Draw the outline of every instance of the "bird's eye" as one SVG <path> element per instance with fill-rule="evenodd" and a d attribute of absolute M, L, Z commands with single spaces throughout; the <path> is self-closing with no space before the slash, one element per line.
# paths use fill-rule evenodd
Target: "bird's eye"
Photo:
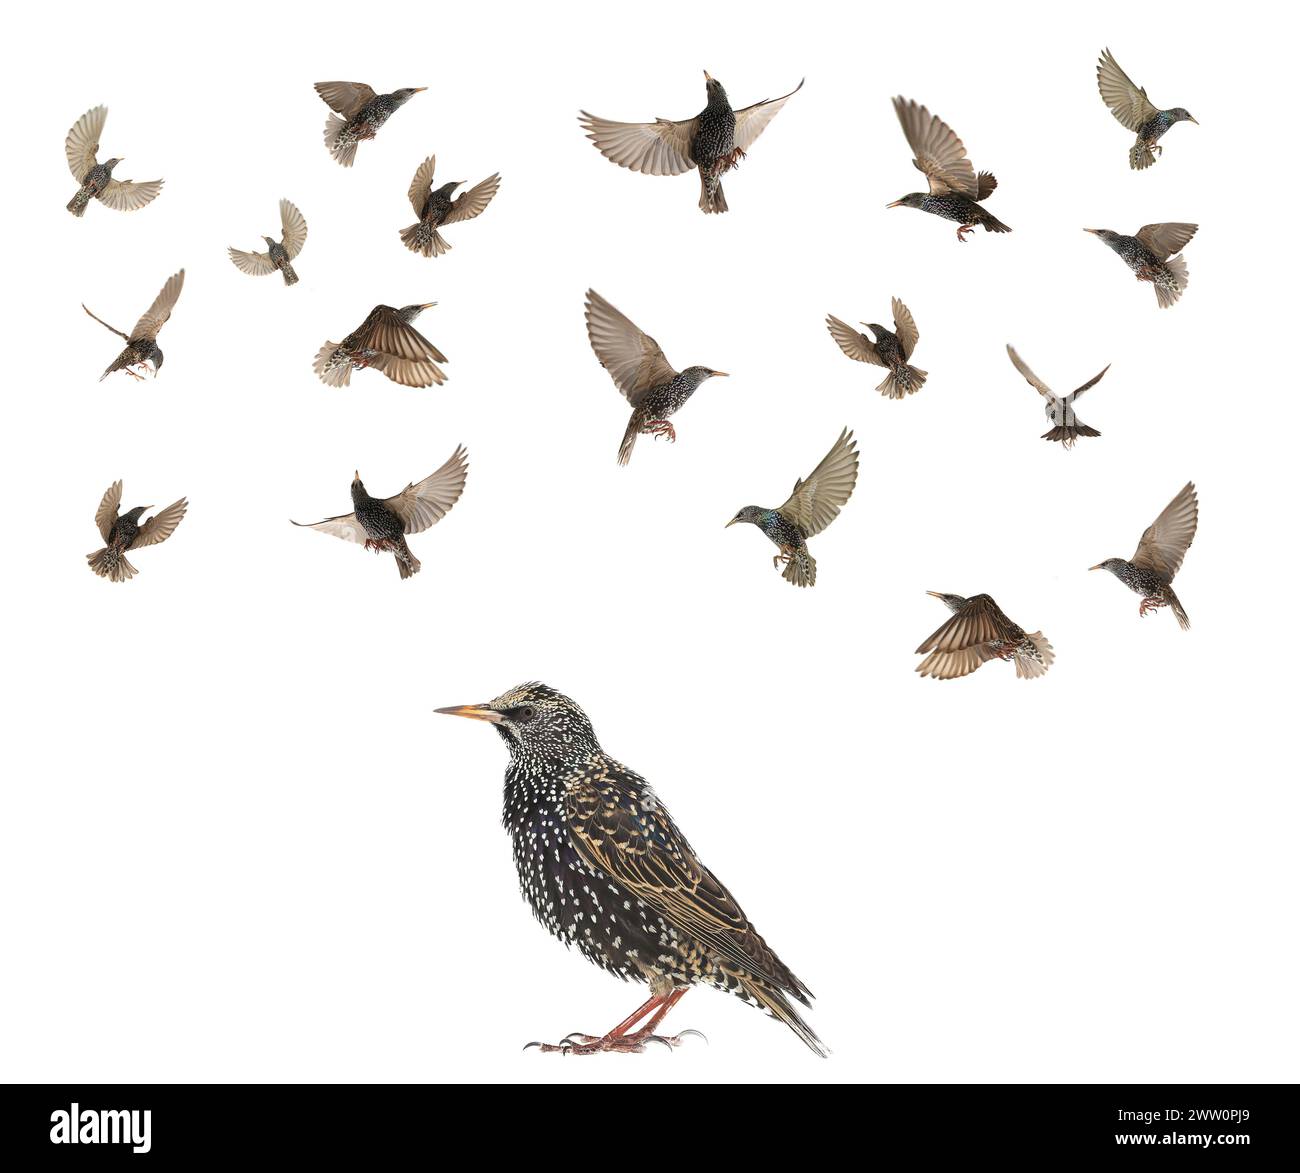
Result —
<path fill-rule="evenodd" d="M 519 708 L 515 711 L 515 717 L 518 722 L 528 722 L 534 719 L 536 715 L 536 711 L 534 707 L 525 705 Z"/>

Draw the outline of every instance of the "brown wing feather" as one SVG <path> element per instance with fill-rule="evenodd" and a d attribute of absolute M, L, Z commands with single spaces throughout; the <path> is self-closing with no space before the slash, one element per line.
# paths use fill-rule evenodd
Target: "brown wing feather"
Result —
<path fill-rule="evenodd" d="M 947 124 L 914 101 L 896 97 L 893 101 L 903 131 L 914 156 L 914 165 L 927 176 L 931 194 L 942 194 L 950 190 L 959 192 L 973 198 L 978 198 L 979 186 L 975 172 L 961 141 Z"/>
<path fill-rule="evenodd" d="M 123 486 L 123 482 L 119 480 L 112 484 L 104 494 L 95 515 L 96 524 L 102 538 L 106 543 L 109 539 L 112 527 L 118 516 Z"/>
<path fill-rule="evenodd" d="M 186 272 L 182 269 L 170 277 L 149 308 L 137 322 L 130 336 L 130 340 L 155 339 L 162 327 L 168 320 L 181 292 Z"/>
<path fill-rule="evenodd" d="M 698 119 L 675 122 L 659 118 L 651 123 L 625 123 L 606 120 L 581 111 L 579 121 L 588 137 L 605 157 L 619 165 L 645 174 L 666 176 L 682 174 L 696 166 L 691 154 L 691 146 L 697 129 Z"/>
<path fill-rule="evenodd" d="M 339 81 L 315 83 L 315 89 L 328 106 L 348 120 L 377 95 L 369 85 L 362 83 Z"/>
<path fill-rule="evenodd" d="M 1133 564 L 1151 569 L 1171 580 L 1179 570 L 1186 552 L 1194 539 L 1198 522 L 1198 502 L 1194 483 L 1188 482 L 1144 533 L 1131 560 Z"/>
<path fill-rule="evenodd" d="M 452 456 L 438 469 L 420 482 L 408 485 L 402 492 L 385 500 L 384 504 L 402 520 L 405 534 L 413 534 L 425 531 L 442 518 L 457 502 L 463 490 L 467 476 L 468 462 L 466 449 L 458 446 Z"/>
<path fill-rule="evenodd" d="M 764 100 L 736 111 L 733 140 L 735 147 L 743 151 L 748 151 L 765 128 L 780 111 L 787 100 L 801 89 L 804 83 L 804 78 L 792 91 L 777 99 Z"/>
<path fill-rule="evenodd" d="M 1143 88 L 1137 86 L 1118 65 L 1108 49 L 1104 49 L 1098 63 L 1097 74 L 1099 90 L 1104 102 L 1118 121 L 1128 129 L 1136 133 L 1143 124 L 1157 112 L 1156 107 L 1149 101 Z"/>
<path fill-rule="evenodd" d="M 778 511 L 799 526 L 806 538 L 823 531 L 835 518 L 854 490 L 858 471 L 858 455 L 852 432 L 846 428 L 823 459 L 808 477 L 797 481 L 790 497 Z"/>
<path fill-rule="evenodd" d="M 1197 224 L 1181 222 L 1146 224 L 1134 235 L 1163 260 L 1182 249 L 1194 236 L 1198 228 Z"/>
<path fill-rule="evenodd" d="M 606 299 L 589 288 L 586 296 L 585 315 L 590 344 L 599 361 L 631 404 L 636 407 L 646 390 L 669 381 L 677 374 L 654 338 L 644 332 Z"/>
<path fill-rule="evenodd" d="M 1001 640 L 1019 638 L 1020 630 L 1000 609 L 990 596 L 982 594 L 970 598 L 962 609 L 955 613 L 915 650 L 919 653 L 959 651 Z"/>
<path fill-rule="evenodd" d="M 152 517 L 141 527 L 137 536 L 130 548 L 135 549 L 163 542 L 173 533 L 186 513 L 188 501 L 183 497 Z"/>
<path fill-rule="evenodd" d="M 455 200 L 444 222 L 450 224 L 470 220 L 482 213 L 494 197 L 500 185 L 500 174 L 494 174 L 462 194 Z"/>

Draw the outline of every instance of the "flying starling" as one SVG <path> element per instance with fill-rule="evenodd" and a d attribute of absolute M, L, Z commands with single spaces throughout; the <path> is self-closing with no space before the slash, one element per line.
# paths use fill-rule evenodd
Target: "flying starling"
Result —
<path fill-rule="evenodd" d="M 638 434 L 662 435 L 675 442 L 675 430 L 668 418 L 680 409 L 703 382 L 711 377 L 726 377 L 728 373 L 701 366 L 691 366 L 678 373 L 669 363 L 658 343 L 642 331 L 602 296 L 590 289 L 586 293 L 585 315 L 590 343 L 596 356 L 633 408 L 618 454 L 618 464 L 628 464 Z"/>
<path fill-rule="evenodd" d="M 324 137 L 327 148 L 336 161 L 346 167 L 352 167 L 358 143 L 375 138 L 378 129 L 416 93 L 423 92 L 426 87 L 403 88 L 388 94 L 378 95 L 369 85 L 355 82 L 333 81 L 314 84 L 322 100 L 335 112 L 327 118 Z"/>
<path fill-rule="evenodd" d="M 278 270 L 282 273 L 285 285 L 290 286 L 297 283 L 299 279 L 290 262 L 300 253 L 307 236 L 307 225 L 299 210 L 289 200 L 281 199 L 279 205 L 282 227 L 282 239 L 279 243 L 269 236 L 262 237 L 269 249 L 266 253 L 240 251 L 232 247 L 228 249 L 230 258 L 238 269 L 248 275 L 268 275 Z"/>
<path fill-rule="evenodd" d="M 1181 296 L 1188 283 L 1188 269 L 1181 255 L 1170 256 L 1183 248 L 1197 232 L 1198 224 L 1174 222 L 1150 224 L 1141 227 L 1135 236 L 1127 236 L 1105 229 L 1083 229 L 1097 236 L 1124 260 L 1139 281 L 1153 282 L 1159 308 L 1165 308 L 1174 304 Z"/>
<path fill-rule="evenodd" d="M 355 511 L 313 523 L 292 523 L 361 544 L 367 549 L 393 553 L 401 579 L 406 579 L 419 572 L 421 564 L 407 546 L 406 535 L 423 532 L 442 519 L 458 500 L 465 484 L 468 466 L 466 449 L 459 446 L 445 464 L 421 482 L 410 484 L 398 494 L 386 499 L 373 498 L 367 492 L 357 472 L 350 488 Z"/>
<path fill-rule="evenodd" d="M 115 371 L 123 370 L 137 380 L 143 377 L 131 368 L 137 365 L 147 371 L 151 362 L 155 377 L 163 364 L 164 354 L 156 342 L 158 333 L 169 318 L 182 289 L 185 274 L 183 269 L 170 277 L 149 308 L 138 321 L 129 335 L 109 325 L 90 311 L 83 303 L 83 310 L 96 321 L 125 340 L 127 345 L 100 377 L 100 381 Z"/>
<path fill-rule="evenodd" d="M 828 1051 L 790 1002 L 807 1006 L 812 995 L 766 944 L 727 889 L 701 862 L 646 781 L 603 751 L 583 710 L 573 700 L 538 682 L 516 687 L 486 704 L 443 708 L 437 712 L 491 722 L 507 745 L 511 759 L 505 775 L 503 823 L 511 838 L 521 891 L 537 919 L 555 936 L 596 965 L 625 980 L 646 983 L 650 996 L 636 1011 L 604 1035 L 571 1034 L 558 1044 L 533 1044 L 548 1053 L 642 1052 L 651 1041 L 676 1046 L 685 1037 L 654 1034 L 664 1017 L 694 984 L 710 986 L 736 995 L 784 1023 L 818 1056 Z"/>
<path fill-rule="evenodd" d="M 797 587 L 813 586 L 816 580 L 816 561 L 807 549 L 806 540 L 825 529 L 836 517 L 853 492 L 857 478 L 858 454 L 850 431 L 845 429 L 825 457 L 806 479 L 797 480 L 789 499 L 777 509 L 767 509 L 753 505 L 742 508 L 726 525 L 747 522 L 758 526 L 780 551 L 773 559 L 774 569 L 780 562 L 787 565 L 782 577 Z"/>
<path fill-rule="evenodd" d="M 431 155 L 417 168 L 407 194 L 418 219 L 417 223 L 401 231 L 400 236 L 407 248 L 426 257 L 440 256 L 452 247 L 437 230 L 441 226 L 473 219 L 483 212 L 496 194 L 500 183 L 500 175 L 495 173 L 453 200 L 452 192 L 467 181 L 452 181 L 432 190 L 431 183 L 435 167 L 435 157 Z"/>
<path fill-rule="evenodd" d="M 887 368 L 890 373 L 875 389 L 890 399 L 901 399 L 922 388 L 928 373 L 907 364 L 919 338 L 919 332 L 908 308 L 896 296 L 891 302 L 895 333 L 876 323 L 862 323 L 875 333 L 875 340 L 856 330 L 832 315 L 827 316 L 828 330 L 843 352 L 852 359 Z"/>
<path fill-rule="evenodd" d="M 446 382 L 447 376 L 435 363 L 448 361 L 444 355 L 411 325 L 419 314 L 438 303 L 432 302 L 396 308 L 385 305 L 376 306 L 361 325 L 340 343 L 327 340 L 315 357 L 313 369 L 323 382 L 332 387 L 348 386 L 352 370 L 376 369 L 391 380 L 407 387 L 425 387 Z"/>
<path fill-rule="evenodd" d="M 90 568 L 98 575 L 114 582 L 124 582 L 135 576 L 138 572 L 126 557 L 126 552 L 163 542 L 172 534 L 186 513 L 187 501 L 183 497 L 141 524 L 140 519 L 152 506 L 137 506 L 119 516 L 123 482 L 118 479 L 104 494 L 95 516 L 96 524 L 106 547 L 87 555 Z"/>
<path fill-rule="evenodd" d="M 1162 149 L 1157 142 L 1174 124 L 1183 121 L 1197 122 L 1186 109 L 1179 107 L 1160 111 L 1149 100 L 1144 89 L 1135 85 L 1119 66 L 1109 50 L 1105 49 L 1100 57 L 1097 68 L 1098 87 L 1104 102 L 1118 121 L 1138 137 L 1129 152 L 1130 168 L 1140 170 L 1151 166 Z"/>
<path fill-rule="evenodd" d="M 65 152 L 71 173 L 80 187 L 67 205 L 67 210 L 78 217 L 82 217 L 89 202 L 94 197 L 109 207 L 121 211 L 133 211 L 144 207 L 158 195 L 164 185 L 162 180 L 141 182 L 113 179 L 112 170 L 124 159 L 115 157 L 99 164 L 97 157 L 101 136 L 107 116 L 107 107 L 99 106 L 85 113 L 71 128 L 65 141 Z"/>
<path fill-rule="evenodd" d="M 1172 587 L 1172 582 L 1195 535 L 1198 521 L 1198 503 L 1194 484 L 1189 482 L 1166 507 L 1152 525 L 1145 531 L 1131 560 L 1111 558 L 1090 568 L 1108 570 L 1131 590 L 1143 597 L 1139 611 L 1140 616 L 1164 606 L 1171 607 L 1182 629 L 1187 630 L 1190 625 L 1187 614 Z"/>
<path fill-rule="evenodd" d="M 910 193 L 888 204 L 890 208 L 902 206 L 916 208 L 958 223 L 957 237 L 960 242 L 979 224 L 987 231 L 1000 233 L 1012 231 L 980 204 L 998 187 L 993 173 L 982 171 L 976 174 L 961 141 L 946 123 L 915 102 L 896 97 L 893 103 L 908 143 L 914 155 L 913 165 L 927 177 L 929 189 L 927 193 Z"/>
<path fill-rule="evenodd" d="M 1109 365 L 1091 379 L 1065 396 L 1057 396 L 1024 362 L 1013 347 L 1008 344 L 1006 349 L 1012 363 L 1020 373 L 1047 401 L 1045 409 L 1048 421 L 1054 426 L 1040 437 L 1046 440 L 1061 442 L 1065 449 L 1071 448 L 1079 436 L 1092 437 L 1101 436 L 1100 432 L 1079 420 L 1074 410 L 1075 400 L 1102 379 L 1109 369 Z"/>
<path fill-rule="evenodd" d="M 676 176 L 698 167 L 701 184 L 700 208 L 706 213 L 727 213 L 728 207 L 721 185 L 722 174 L 737 166 L 762 132 L 792 95 L 802 88 L 803 79 L 793 91 L 778 99 L 765 100 L 737 111 L 732 109 L 723 85 L 706 72 L 706 107 L 694 118 L 676 122 L 660 118 L 651 123 L 625 123 L 606 120 L 581 111 L 579 123 L 604 157 L 631 170 L 657 176 Z"/>
<path fill-rule="evenodd" d="M 931 591 L 927 593 L 941 600 L 953 614 L 945 623 L 917 648 L 917 654 L 929 653 L 916 669 L 922 676 L 943 679 L 959 678 L 973 672 L 993 658 L 1014 661 L 1017 678 L 1032 679 L 1044 675 L 1054 660 L 1053 648 L 1041 632 L 1027 633 L 1004 614 L 990 595 L 980 594 L 971 598 Z"/>

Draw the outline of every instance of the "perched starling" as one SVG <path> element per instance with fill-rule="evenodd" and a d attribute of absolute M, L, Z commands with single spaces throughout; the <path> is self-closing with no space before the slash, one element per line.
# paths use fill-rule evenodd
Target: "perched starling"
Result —
<path fill-rule="evenodd" d="M 96 524 L 106 547 L 87 555 L 90 568 L 98 575 L 114 582 L 124 582 L 135 576 L 138 571 L 125 556 L 126 552 L 163 542 L 173 533 L 186 513 L 187 501 L 183 497 L 141 524 L 140 517 L 153 506 L 135 507 L 119 516 L 123 482 L 118 479 L 104 494 L 95 516 Z"/>
<path fill-rule="evenodd" d="M 958 223 L 957 237 L 960 242 L 980 224 L 988 231 L 1000 233 L 1012 231 L 980 204 L 998 187 L 993 173 L 982 171 L 976 174 L 961 141 L 946 123 L 915 102 L 897 97 L 892 101 L 914 158 L 913 165 L 927 177 L 929 189 L 927 193 L 910 193 L 888 204 L 890 208 L 902 206 L 916 208 Z"/>
<path fill-rule="evenodd" d="M 1198 521 L 1198 502 L 1194 484 L 1189 481 L 1144 533 L 1131 560 L 1111 558 L 1090 568 L 1108 570 L 1131 590 L 1143 597 L 1139 611 L 1140 616 L 1164 606 L 1171 607 L 1182 629 L 1187 630 L 1190 625 L 1187 614 L 1172 587 L 1172 582 L 1195 535 Z"/>
<path fill-rule="evenodd" d="M 368 495 L 357 472 L 350 488 L 355 511 L 303 526 L 361 544 L 367 549 L 393 553 L 402 580 L 419 572 L 421 564 L 407 546 L 406 535 L 423 532 L 442 519 L 458 500 L 465 484 L 468 466 L 466 449 L 459 446 L 445 464 L 429 476 L 387 499 L 374 498 Z"/>
<path fill-rule="evenodd" d="M 327 118 L 324 136 L 326 147 L 336 161 L 346 167 L 352 167 L 358 142 L 375 138 L 378 129 L 416 93 L 423 92 L 426 87 L 403 88 L 388 94 L 379 95 L 367 84 L 354 82 L 333 81 L 314 84 L 322 100 L 335 112 Z"/>
<path fill-rule="evenodd" d="M 1180 298 L 1188 283 L 1188 269 L 1181 255 L 1171 256 L 1185 246 L 1197 231 L 1197 224 L 1175 222 L 1150 224 L 1141 227 L 1135 236 L 1127 236 L 1105 229 L 1083 229 L 1097 236 L 1122 258 L 1139 280 L 1152 282 L 1160 309 L 1171 306 Z"/>
<path fill-rule="evenodd" d="M 891 372 L 875 389 L 890 399 L 901 399 L 922 388 L 928 373 L 907 364 L 920 336 L 912 315 L 905 304 L 895 297 L 891 302 L 895 333 L 876 323 L 862 323 L 875 333 L 875 341 L 832 315 L 827 316 L 828 330 L 843 352 L 852 359 L 886 368 Z"/>
<path fill-rule="evenodd" d="M 1197 122 L 1185 108 L 1179 107 L 1160 111 L 1148 99 L 1144 88 L 1137 87 L 1118 65 L 1108 49 L 1104 49 L 1098 63 L 1097 76 L 1099 90 L 1104 102 L 1118 121 L 1138 137 L 1129 152 L 1130 168 L 1140 170 L 1151 166 L 1162 149 L 1157 142 L 1175 123 L 1182 121 Z"/>
<path fill-rule="evenodd" d="M 541 683 L 518 686 L 486 704 L 443 708 L 437 712 L 491 722 L 508 747 L 511 760 L 505 776 L 503 822 L 511 838 L 521 891 L 537 919 L 554 935 L 596 965 L 623 979 L 648 984 L 650 999 L 605 1035 L 572 1034 L 558 1044 L 537 1044 L 542 1051 L 581 1054 L 643 1051 L 650 1041 L 675 1046 L 684 1036 L 658 1036 L 654 1032 L 667 1013 L 694 984 L 711 986 L 736 995 L 789 1026 L 810 1049 L 823 1057 L 828 1051 L 790 1002 L 807 1006 L 812 995 L 766 944 L 730 893 L 700 861 L 646 781 L 603 751 L 583 710 L 574 701 Z"/>
<path fill-rule="evenodd" d="M 65 151 L 71 173 L 80 187 L 67 205 L 67 210 L 78 217 L 82 217 L 89 202 L 94 197 L 109 207 L 121 211 L 133 211 L 144 207 L 157 197 L 163 186 L 163 180 L 141 182 L 113 179 L 112 170 L 124 159 L 115 157 L 99 164 L 97 157 L 101 136 L 107 116 L 107 107 L 99 106 L 86 112 L 70 129 L 65 142 Z"/>
<path fill-rule="evenodd" d="M 419 219 L 417 223 L 401 231 L 400 236 L 407 248 L 426 257 L 440 256 L 453 247 L 436 231 L 439 227 L 473 219 L 483 212 L 496 194 L 500 183 L 500 175 L 495 173 L 453 200 L 452 192 L 467 181 L 453 181 L 431 190 L 431 183 L 435 167 L 435 157 L 431 155 L 417 168 L 408 191 L 410 202 Z"/>
<path fill-rule="evenodd" d="M 727 528 L 739 522 L 755 524 L 778 548 L 780 553 L 773 557 L 774 568 L 782 561 L 787 565 L 782 577 L 797 587 L 813 586 L 816 580 L 816 561 L 807 549 L 806 540 L 825 529 L 836 517 L 853 492 L 857 478 L 858 454 L 850 431 L 845 429 L 825 457 L 806 479 L 797 480 L 789 499 L 775 510 L 750 505 L 743 508 L 727 523 Z"/>
<path fill-rule="evenodd" d="M 678 373 L 669 363 L 657 342 L 641 330 L 602 296 L 590 289 L 586 293 L 585 315 L 590 343 L 598 359 L 633 408 L 618 454 L 618 464 L 628 464 L 638 434 L 665 435 L 673 443 L 676 438 L 675 429 L 668 419 L 683 406 L 699 386 L 710 377 L 726 377 L 728 373 L 701 366 L 691 366 Z"/>
<path fill-rule="evenodd" d="M 927 593 L 941 600 L 953 616 L 916 649 L 918 654 L 929 653 L 916 669 L 924 678 L 953 679 L 967 675 L 994 658 L 1014 661 L 1017 678 L 1030 679 L 1044 675 L 1055 659 L 1053 649 L 1041 632 L 1027 633 L 1004 614 L 990 595 L 980 594 L 970 598 L 931 591 Z"/>
<path fill-rule="evenodd" d="M 721 185 L 721 176 L 738 163 L 791 96 L 803 87 L 803 79 L 793 91 L 778 99 L 765 100 L 737 111 L 732 109 L 723 85 L 706 72 L 706 107 L 694 118 L 676 122 L 659 118 L 649 123 L 622 123 L 599 118 L 582 110 L 579 122 L 599 151 L 608 159 L 631 170 L 657 176 L 676 176 L 698 167 L 701 184 L 700 208 L 706 213 L 727 213 L 728 207 Z"/>
<path fill-rule="evenodd" d="M 313 368 L 318 377 L 329 386 L 340 387 L 349 385 L 352 370 L 376 369 L 391 380 L 407 387 L 425 387 L 446 382 L 447 376 L 435 363 L 448 361 L 444 355 L 410 324 L 422 312 L 438 303 L 432 302 L 396 308 L 385 305 L 376 306 L 361 325 L 340 343 L 327 341 L 316 354 Z"/>
<path fill-rule="evenodd" d="M 1050 441 L 1060 441 L 1065 449 L 1071 448 L 1079 436 L 1092 437 L 1101 436 L 1100 432 L 1083 423 L 1074 412 L 1074 404 L 1077 398 L 1101 380 L 1109 369 L 1109 365 L 1087 382 L 1067 395 L 1058 397 L 1025 363 L 1009 343 L 1006 349 L 1012 363 L 1020 373 L 1047 401 L 1045 409 L 1048 421 L 1054 426 L 1040 438 Z"/>
<path fill-rule="evenodd" d="M 300 253 L 307 236 L 307 225 L 299 210 L 289 200 L 281 199 L 279 204 L 282 226 L 282 239 L 279 243 L 269 236 L 262 237 L 268 247 L 268 253 L 246 252 L 232 247 L 228 249 L 230 258 L 238 269 L 248 275 L 268 275 L 278 270 L 282 273 L 285 285 L 290 286 L 297 283 L 299 279 L 290 262 Z"/>
<path fill-rule="evenodd" d="M 109 325 L 94 314 L 83 304 L 83 310 L 96 321 L 125 340 L 128 344 L 100 377 L 100 381 L 115 371 L 123 370 L 136 379 L 143 377 L 131 368 L 138 365 L 147 370 L 150 362 L 155 377 L 163 364 L 164 354 L 156 342 L 158 333 L 169 318 L 182 289 L 185 274 L 183 269 L 169 278 L 149 308 L 138 321 L 129 335 Z"/>

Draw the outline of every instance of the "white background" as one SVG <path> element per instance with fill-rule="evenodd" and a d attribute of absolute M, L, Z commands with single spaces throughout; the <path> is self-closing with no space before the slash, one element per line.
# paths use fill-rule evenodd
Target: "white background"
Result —
<path fill-rule="evenodd" d="M 315 4 L 310 18 L 259 4 L 200 11 L 147 3 L 24 11 L 15 31 L 6 193 L 6 760 L 0 840 L 0 1077 L 25 1080 L 1276 1080 L 1297 1078 L 1296 801 L 1291 761 L 1294 566 L 1292 280 L 1289 125 L 1261 112 L 1285 104 L 1283 48 L 1237 4 L 1233 21 L 1140 8 L 940 5 L 680 4 L 385 7 L 357 33 L 356 4 Z M 487 728 L 431 715 L 435 706 L 483 700 L 532 677 L 577 697 L 609 751 L 646 776 L 773 946 L 820 997 L 809 1019 L 836 1054 L 819 1062 L 780 1026 L 714 991 L 692 992 L 665 1025 L 704 1029 L 711 1046 L 582 1061 L 519 1052 L 527 1040 L 609 1028 L 642 999 L 550 940 L 521 904 L 499 816 L 505 749 Z M 806 82 L 727 182 L 729 216 L 700 215 L 696 177 L 644 178 L 602 160 L 577 128 L 579 107 L 616 119 L 694 116 L 708 68 L 741 106 Z M 724 368 L 679 415 L 676 447 L 641 438 L 629 469 L 614 463 L 628 409 L 586 343 L 581 301 L 590 284 L 658 338 L 672 362 Z M 288 524 L 346 511 L 353 468 L 381 495 L 430 473 L 461 442 L 470 450 L 469 486 L 448 519 L 411 542 L 425 571 L 403 583 L 388 558 Z M 920 185 L 888 99 L 897 92 L 929 104 L 1001 183 L 989 205 L 1015 232 L 957 244 L 951 224 L 885 203 Z M 920 680 L 913 649 L 946 615 L 926 589 L 992 594 L 1020 624 L 1047 632 L 1059 656 L 1045 680 L 1024 683 L 1000 663 L 956 683 Z M 821 572 L 813 591 L 788 587 L 757 530 L 722 526 L 742 504 L 778 505 L 848 424 L 863 450 L 857 494 L 813 547 Z M 419 326 L 450 358 L 446 387 L 408 391 L 368 372 L 336 392 L 313 378 L 311 357 L 374 306 L 437 299 Z M 1194 622 L 1189 634 L 1089 565 L 1131 553 L 1143 529 L 1189 478 L 1201 489 L 1201 528 L 1176 584 Z M 69 217 L 63 136 L 96 103 L 110 106 L 102 153 L 126 156 L 119 177 L 167 181 L 147 210 Z M 139 578 L 114 586 L 86 569 L 100 494 L 121 476 L 127 506 L 190 497 L 191 511 L 170 542 L 133 555 Z M 886 321 L 891 294 L 913 309 L 927 386 L 904 403 L 874 393 L 882 372 L 846 361 L 825 332 L 823 316 Z M 501 193 L 479 220 L 446 230 L 452 253 L 427 261 L 401 248 L 411 172 L 432 151 L 440 180 L 503 175 Z M 1158 220 L 1196 220 L 1187 295 L 1167 312 L 1083 226 L 1132 230 Z M 426 86 L 344 170 L 327 157 L 315 80 Z M 1191 108 L 1154 169 L 1137 175 L 1093 77 L 1103 44 L 1158 103 Z M 126 329 L 178 267 L 188 270 L 157 381 L 96 380 L 119 346 L 79 305 Z M 1042 441 L 1042 402 L 1006 361 L 1005 342 L 1062 392 L 1114 364 L 1079 407 L 1103 436 L 1067 452 Z M 293 199 L 310 225 L 296 288 L 239 274 L 224 255 L 278 229 L 277 199 Z"/>

